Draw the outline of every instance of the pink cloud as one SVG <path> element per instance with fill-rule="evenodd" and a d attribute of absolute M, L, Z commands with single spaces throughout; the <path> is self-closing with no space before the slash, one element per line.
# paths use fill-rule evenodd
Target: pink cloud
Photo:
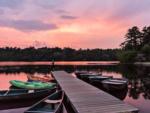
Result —
<path fill-rule="evenodd" d="M 4 20 L 0 20 L 0 46 L 12 46 L 23 47 L 34 46 L 38 47 L 45 46 L 53 47 L 57 46 L 62 47 L 85 48 L 118 48 L 120 44 L 124 39 L 124 36 L 129 28 L 136 25 L 142 27 L 149 24 L 150 15 L 149 17 L 150 8 L 148 4 L 150 3 L 148 0 L 146 1 L 137 0 L 133 1 L 129 0 L 124 1 L 120 0 L 104 0 L 106 1 L 98 0 L 71 0 L 66 2 L 65 0 L 59 0 L 55 1 L 45 0 L 28 0 L 20 2 L 20 0 L 14 0 L 17 6 L 14 7 L 14 3 L 10 3 L 12 0 L 1 0 L 5 2 L 0 5 L 0 10 L 1 16 Z M 29 32 L 21 32 L 23 31 L 31 31 Z M 21 2 L 21 6 L 17 5 L 20 4 Z"/>

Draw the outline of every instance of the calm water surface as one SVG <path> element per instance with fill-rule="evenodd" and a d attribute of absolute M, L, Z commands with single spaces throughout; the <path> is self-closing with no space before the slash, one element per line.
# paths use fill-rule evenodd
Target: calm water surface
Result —
<path fill-rule="evenodd" d="M 128 79 L 129 79 L 129 85 L 127 90 L 123 92 L 117 92 L 118 95 L 112 94 L 113 95 L 125 101 L 126 102 L 131 104 L 140 109 L 140 113 L 149 113 L 150 109 L 150 67 L 127 65 L 119 65 L 118 62 L 57 62 L 54 64 L 58 64 L 54 67 L 54 70 L 65 70 L 70 73 L 72 73 L 76 70 L 81 70 L 92 71 L 101 72 L 105 75 L 110 76 L 112 76 L 116 78 L 120 78 L 124 77 Z M 27 81 L 27 75 L 34 74 L 50 74 L 50 72 L 52 68 L 50 65 L 52 63 L 48 62 L 4 62 L 0 63 L 0 90 L 9 89 L 10 86 L 9 81 L 12 80 L 20 80 Z"/>

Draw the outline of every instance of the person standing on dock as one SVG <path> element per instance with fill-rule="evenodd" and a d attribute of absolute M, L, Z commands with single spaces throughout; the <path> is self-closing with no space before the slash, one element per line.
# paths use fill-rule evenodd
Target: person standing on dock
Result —
<path fill-rule="evenodd" d="M 55 61 L 53 59 L 52 61 L 52 66 L 56 65 L 55 64 Z"/>
<path fill-rule="evenodd" d="M 51 68 L 53 71 L 55 64 L 54 58 L 51 62 Z"/>

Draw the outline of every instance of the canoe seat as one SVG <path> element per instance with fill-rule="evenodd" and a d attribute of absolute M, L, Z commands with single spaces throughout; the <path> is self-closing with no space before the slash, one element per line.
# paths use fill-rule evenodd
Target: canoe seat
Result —
<path fill-rule="evenodd" d="M 62 102 L 61 101 L 61 99 L 57 100 L 51 100 L 47 99 L 43 102 L 49 103 L 50 105 L 50 103 L 55 104 Z"/>
<path fill-rule="evenodd" d="M 9 91 L 9 89 L 4 95 L 4 96 L 8 95 Z"/>
<path fill-rule="evenodd" d="M 34 93 L 34 90 L 29 90 L 28 93 Z"/>

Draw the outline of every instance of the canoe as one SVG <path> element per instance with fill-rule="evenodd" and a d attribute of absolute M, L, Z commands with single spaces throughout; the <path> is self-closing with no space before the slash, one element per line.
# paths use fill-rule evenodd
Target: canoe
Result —
<path fill-rule="evenodd" d="M 92 74 L 88 73 L 86 74 L 80 74 L 78 77 L 78 78 L 88 82 L 89 80 L 90 75 L 91 76 L 95 76 L 91 73 Z"/>
<path fill-rule="evenodd" d="M 76 76 L 80 76 L 82 74 L 86 74 L 90 72 L 87 71 L 76 71 L 74 72 Z"/>
<path fill-rule="evenodd" d="M 100 73 L 94 72 L 82 71 L 77 71 L 73 72 L 76 73 L 74 74 L 78 76 L 86 74 L 89 75 L 102 75 Z"/>
<path fill-rule="evenodd" d="M 102 82 L 104 80 L 106 80 L 112 78 L 112 76 L 90 76 L 89 79 L 89 83 L 93 85 L 98 88 L 103 89 L 101 81 Z"/>
<path fill-rule="evenodd" d="M 95 82 L 96 81 L 100 82 L 104 80 L 112 78 L 112 76 L 90 76 L 89 79 L 91 82 Z"/>
<path fill-rule="evenodd" d="M 36 81 L 47 82 L 54 81 L 54 78 L 50 75 L 45 75 L 36 74 L 32 75 L 27 75 L 28 80 L 31 81 Z"/>
<path fill-rule="evenodd" d="M 128 83 L 128 80 L 124 78 L 113 78 L 108 80 L 111 82 L 115 82 L 124 83 Z"/>
<path fill-rule="evenodd" d="M 49 89 L 35 90 L 20 89 L 5 90 L 0 91 L 0 102 L 3 102 L 1 101 L 5 102 L 9 101 L 22 100 L 30 99 L 41 98 L 48 96 L 48 95 L 53 93 L 56 89 L 54 87 L 53 89 Z"/>
<path fill-rule="evenodd" d="M 19 89 L 14 89 L 10 90 L 6 90 L 0 91 L 0 110 L 11 109 L 17 108 L 28 107 L 36 103 L 40 100 L 55 92 L 56 90 L 57 89 L 52 89 L 48 90 L 50 89 L 40 90 L 35 90 Z"/>
<path fill-rule="evenodd" d="M 95 73 L 85 73 L 87 74 L 83 73 L 85 74 L 80 74 L 81 77 L 89 76 L 87 77 L 92 76 L 101 76 L 101 74 Z"/>
<path fill-rule="evenodd" d="M 63 91 L 59 91 L 45 98 L 29 108 L 28 110 L 23 113 L 63 113 L 63 107 L 64 93 Z"/>
<path fill-rule="evenodd" d="M 108 90 L 119 90 L 127 88 L 128 81 L 125 79 L 126 80 L 122 79 L 109 79 L 102 81 L 102 83 L 103 87 L 107 89 Z"/>
<path fill-rule="evenodd" d="M 3 110 L 14 109 L 23 108 L 31 106 L 36 103 L 40 100 L 46 97 L 46 96 L 42 98 L 40 97 L 41 98 L 31 99 L 20 100 L 8 101 L 4 101 L 0 102 L 0 111 Z M 13 111 L 12 113 L 14 113 Z"/>
<path fill-rule="evenodd" d="M 56 83 L 50 83 L 36 82 L 26 82 L 15 80 L 11 80 L 10 83 L 12 85 L 19 88 L 28 89 L 53 89 L 56 85 Z"/>
<path fill-rule="evenodd" d="M 90 72 L 92 73 L 86 73 L 78 75 L 77 78 L 81 79 L 87 82 L 89 82 L 89 79 L 90 77 L 101 76 L 99 73 L 94 73 Z"/>

